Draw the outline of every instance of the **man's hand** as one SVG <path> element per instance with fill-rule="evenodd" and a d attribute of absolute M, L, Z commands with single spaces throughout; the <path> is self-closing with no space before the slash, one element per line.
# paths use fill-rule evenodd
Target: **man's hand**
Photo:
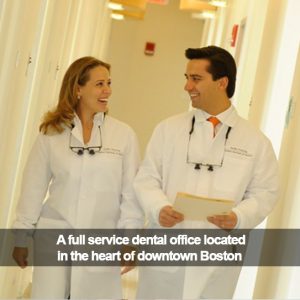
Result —
<path fill-rule="evenodd" d="M 26 247 L 15 247 L 12 255 L 17 264 L 22 268 L 25 268 L 28 264 L 27 260 L 28 254 L 28 248 Z"/>
<path fill-rule="evenodd" d="M 181 222 L 184 220 L 184 215 L 174 210 L 172 206 L 165 206 L 160 210 L 159 217 L 159 224 L 164 227 L 172 227 Z"/>
<path fill-rule="evenodd" d="M 234 229 L 237 223 L 237 215 L 232 211 L 228 214 L 220 215 L 216 215 L 207 217 L 207 220 L 222 229 Z"/>

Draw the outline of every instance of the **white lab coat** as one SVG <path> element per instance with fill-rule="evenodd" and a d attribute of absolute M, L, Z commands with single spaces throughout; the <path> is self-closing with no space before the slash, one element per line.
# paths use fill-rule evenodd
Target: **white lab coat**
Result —
<path fill-rule="evenodd" d="M 208 197 L 234 200 L 236 205 L 233 211 L 238 215 L 238 228 L 253 228 L 257 225 L 270 213 L 276 202 L 278 190 L 277 163 L 272 147 L 268 139 L 248 122 L 238 116 L 235 109 L 231 105 L 214 139 L 212 124 L 206 121 L 206 112 L 195 110 L 172 117 L 160 123 L 155 129 L 147 149 L 146 156 L 135 179 L 134 185 L 137 196 L 149 220 L 149 228 L 161 228 L 158 222 L 158 216 L 162 206 L 173 204 L 177 192 L 183 192 Z M 229 268 L 195 267 L 185 268 L 148 267 L 140 269 L 140 286 L 137 298 L 198 298 L 203 297 L 228 298 L 232 297 L 238 276 L 239 270 L 233 270 L 231 278 Z M 199 222 L 184 221 L 172 228 L 215 228 L 215 226 L 207 221 Z M 202 166 L 201 170 L 195 170 L 193 165 L 186 161 L 220 164 L 223 159 L 222 167 L 215 167 L 213 172 L 210 172 Z M 194 114 L 195 120 L 193 138 L 188 142 Z M 146 290 L 146 285 L 152 286 L 150 281 L 155 278 L 158 283 L 155 288 Z M 232 127 L 225 147 L 225 136 L 229 126 Z M 185 280 L 179 281 L 182 277 L 185 272 Z M 176 279 L 170 281 L 170 274 Z M 218 294 L 213 293 L 218 290 Z"/>
<path fill-rule="evenodd" d="M 49 135 L 39 134 L 31 152 L 24 172 L 21 195 L 17 210 L 17 217 L 13 228 L 77 228 L 140 228 L 143 224 L 142 214 L 133 191 L 132 182 L 137 170 L 139 162 L 139 154 L 136 136 L 131 128 L 125 124 L 113 118 L 102 113 L 97 113 L 94 118 L 94 124 L 89 142 L 85 147 L 102 145 L 101 152 L 91 155 L 86 152 L 80 156 L 70 150 L 69 146 L 84 146 L 82 128 L 78 115 L 74 117 L 74 129 L 66 128 L 61 134 Z M 73 267 L 70 275 L 71 279 L 71 298 L 121 298 L 120 268 L 94 267 Z M 42 283 L 42 276 L 36 274 L 34 286 L 49 286 L 45 293 L 42 288 L 33 296 L 53 298 L 59 297 L 59 294 L 51 294 L 51 284 Z M 54 274 L 49 271 L 52 267 L 36 268 L 47 280 L 47 271 L 49 282 L 55 280 L 57 285 L 62 285 L 56 290 L 64 290 L 68 280 L 57 281 Z M 48 191 L 47 200 L 43 201 Z M 37 290 L 33 286 L 33 291 Z"/>

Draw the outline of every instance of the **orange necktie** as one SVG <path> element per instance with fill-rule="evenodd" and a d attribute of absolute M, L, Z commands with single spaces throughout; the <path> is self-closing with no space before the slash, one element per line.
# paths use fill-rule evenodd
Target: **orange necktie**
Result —
<path fill-rule="evenodd" d="M 215 131 L 216 127 L 220 122 L 220 120 L 216 117 L 212 116 L 208 118 L 207 121 L 211 122 L 213 126 L 214 131 L 213 136 L 214 138 L 216 133 Z"/>

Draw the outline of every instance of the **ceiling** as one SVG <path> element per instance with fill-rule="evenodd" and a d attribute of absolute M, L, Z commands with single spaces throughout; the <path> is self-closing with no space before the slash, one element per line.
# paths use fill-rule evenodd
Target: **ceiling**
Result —
<path fill-rule="evenodd" d="M 147 10 L 147 3 L 152 3 L 160 5 L 167 5 L 169 1 L 174 1 L 172 0 L 111 0 L 108 2 L 115 4 L 122 5 L 122 10 L 121 8 L 117 9 L 112 9 L 112 14 L 121 16 L 120 19 L 124 17 L 128 18 L 132 18 L 140 20 L 143 20 Z M 201 12 L 208 12 L 213 13 L 217 11 L 218 7 L 212 4 L 212 0 L 180 0 L 179 9 L 181 10 L 200 13 Z M 226 6 L 226 0 L 220 0 L 217 2 L 225 3 Z"/>

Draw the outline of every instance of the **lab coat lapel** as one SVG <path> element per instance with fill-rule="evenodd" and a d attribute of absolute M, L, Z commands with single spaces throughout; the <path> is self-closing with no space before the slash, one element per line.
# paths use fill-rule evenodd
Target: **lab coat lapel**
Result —
<path fill-rule="evenodd" d="M 220 165 L 222 160 L 224 150 L 225 138 L 226 132 L 228 127 L 226 125 L 221 127 L 217 134 L 213 139 L 212 135 L 211 124 L 205 121 L 201 121 L 195 122 L 194 131 L 191 135 L 190 141 L 189 152 L 189 162 L 200 162 L 205 164 Z"/>
<path fill-rule="evenodd" d="M 235 108 L 233 107 L 232 106 L 232 110 L 231 112 L 227 117 L 226 119 L 221 122 L 229 127 L 233 127 L 236 126 L 237 123 L 240 118 L 237 113 Z"/>
<path fill-rule="evenodd" d="M 189 150 L 189 161 L 192 162 L 203 162 L 206 156 L 211 144 L 211 139 L 209 136 L 209 124 L 206 124 L 205 120 L 198 120 L 196 119 L 194 126 L 194 130 L 191 134 L 190 136 L 189 147 L 188 152 Z"/>
<path fill-rule="evenodd" d="M 216 138 L 211 138 L 210 142 L 208 144 L 208 149 L 206 159 L 206 163 L 208 164 L 215 165 L 219 165 L 221 164 L 224 152 L 225 143 L 226 135 L 228 128 L 224 123 L 217 133 L 215 137 Z"/>
<path fill-rule="evenodd" d="M 82 146 L 84 145 L 83 136 L 83 130 L 81 122 L 77 114 L 76 113 L 73 121 L 74 127 L 72 130 L 72 134 L 73 138 L 77 140 L 77 141 L 76 145 L 71 144 L 74 146 Z M 94 115 L 94 124 L 91 136 L 91 138 L 88 144 L 97 144 L 98 130 L 99 132 L 98 127 L 102 125 L 104 121 L 104 113 L 101 112 Z"/>
<path fill-rule="evenodd" d="M 72 146 L 79 146 L 83 146 L 84 145 L 82 131 L 83 133 L 82 126 L 81 122 L 77 114 L 76 113 L 73 122 L 74 126 L 71 132 L 73 138 L 72 139 Z M 73 143 L 77 143 L 74 145 L 73 144 Z"/>

